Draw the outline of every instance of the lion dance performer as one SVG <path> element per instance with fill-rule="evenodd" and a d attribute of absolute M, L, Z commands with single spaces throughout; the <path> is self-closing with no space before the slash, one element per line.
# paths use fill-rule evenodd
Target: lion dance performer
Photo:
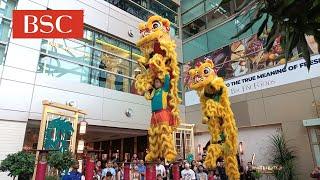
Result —
<path fill-rule="evenodd" d="M 146 161 L 154 161 L 160 158 L 164 158 L 169 161 L 174 161 L 176 157 L 176 152 L 172 134 L 175 129 L 179 124 L 179 105 L 181 101 L 178 96 L 178 91 L 179 69 L 175 49 L 176 46 L 174 41 L 170 37 L 169 33 L 170 29 L 170 21 L 159 16 L 151 16 L 148 21 L 139 25 L 139 29 L 141 34 L 141 38 L 138 42 L 137 45 L 143 53 L 143 58 L 138 59 L 138 63 L 143 72 L 136 77 L 135 86 L 139 94 L 144 94 L 146 99 L 151 100 L 152 112 L 151 124 L 148 131 L 149 139 L 149 151 L 146 157 Z"/>
<path fill-rule="evenodd" d="M 189 85 L 191 89 L 196 90 L 200 98 L 201 108 L 203 116 L 203 123 L 208 124 L 208 128 L 211 135 L 210 144 L 207 151 L 207 155 L 205 161 L 206 168 L 212 169 L 216 167 L 216 162 L 219 157 L 223 157 L 226 163 L 226 173 L 230 179 L 239 179 L 238 163 L 236 158 L 237 150 L 237 129 L 233 113 L 230 106 L 230 102 L 228 96 L 228 90 L 223 79 L 217 76 L 215 71 L 213 62 L 209 59 L 206 59 L 206 61 L 193 69 L 189 70 L 190 80 L 191 81 Z"/>

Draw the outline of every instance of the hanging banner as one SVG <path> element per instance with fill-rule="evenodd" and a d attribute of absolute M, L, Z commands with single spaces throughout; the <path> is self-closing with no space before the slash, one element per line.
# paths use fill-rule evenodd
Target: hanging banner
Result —
<path fill-rule="evenodd" d="M 311 57 L 311 68 L 309 72 L 307 69 L 306 64 L 304 59 L 299 59 L 299 60 L 288 63 L 285 69 L 283 64 L 276 67 L 270 68 L 264 70 L 238 77 L 225 81 L 226 84 L 229 88 L 229 94 L 231 97 L 234 96 L 252 92 L 279 86 L 288 84 L 313 78 L 320 76 L 320 55 L 315 55 Z M 198 104 L 200 103 L 197 93 L 194 91 L 190 91 L 185 93 L 185 105 L 188 106 Z"/>

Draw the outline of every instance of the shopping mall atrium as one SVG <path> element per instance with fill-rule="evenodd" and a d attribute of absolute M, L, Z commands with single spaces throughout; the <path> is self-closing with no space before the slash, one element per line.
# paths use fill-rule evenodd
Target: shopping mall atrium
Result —
<path fill-rule="evenodd" d="M 225 81 L 238 133 L 238 157 L 245 166 L 249 162 L 263 174 L 261 179 L 272 179 L 273 157 L 273 140 L 280 135 L 294 151 L 295 179 L 309 179 L 314 167 L 320 166 L 320 67 L 319 46 L 314 36 L 305 35 L 311 61 L 311 67 L 309 71 L 303 55 L 299 52 L 299 46 L 291 48 L 290 57 L 287 63 L 285 58 L 287 54 L 281 46 L 280 37 L 276 37 L 267 52 L 265 45 L 269 40 L 270 29 L 266 28 L 257 35 L 262 23 L 272 28 L 271 18 L 265 21 L 265 15 L 239 36 L 233 37 L 240 31 L 244 29 L 249 22 L 257 16 L 255 9 L 260 7 L 252 5 L 247 11 L 238 12 L 245 0 L 233 0 L 220 4 L 221 0 L 0 0 L 0 164 L 9 154 L 21 151 L 36 153 L 39 149 L 39 143 L 43 136 L 45 124 L 44 120 L 59 118 L 63 117 L 65 121 L 77 120 L 78 124 L 72 124 L 81 133 L 67 142 L 80 154 L 91 154 L 97 159 L 117 159 L 122 162 L 132 159 L 134 153 L 140 159 L 144 159 L 149 150 L 148 131 L 152 114 L 151 104 L 137 89 L 135 85 L 136 79 L 143 70 L 138 62 L 145 55 L 136 44 L 141 37 L 139 24 L 147 21 L 150 16 L 158 15 L 170 21 L 169 33 L 176 46 L 175 51 L 180 72 L 176 96 L 181 99 L 178 109 L 181 122 L 172 135 L 178 159 L 200 159 L 208 153 L 207 149 L 211 142 L 211 137 L 208 125 L 203 123 L 203 109 L 197 92 L 188 85 L 192 78 L 188 70 L 199 66 L 210 58 L 214 64 L 214 72 Z M 33 39 L 12 38 L 12 10 L 84 10 L 84 30 L 82 39 L 41 38 Z M 12 179 L 4 172 L 0 172 L 0 179 Z"/>

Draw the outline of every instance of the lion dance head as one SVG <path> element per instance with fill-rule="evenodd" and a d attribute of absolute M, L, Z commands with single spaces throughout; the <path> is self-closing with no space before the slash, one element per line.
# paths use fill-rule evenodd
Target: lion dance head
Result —
<path fill-rule="evenodd" d="M 217 76 L 216 72 L 214 68 L 214 65 L 211 59 L 206 59 L 205 62 L 201 63 L 200 66 L 194 68 L 189 71 L 190 78 L 189 85 L 191 89 L 199 91 L 205 87 L 213 81 Z"/>

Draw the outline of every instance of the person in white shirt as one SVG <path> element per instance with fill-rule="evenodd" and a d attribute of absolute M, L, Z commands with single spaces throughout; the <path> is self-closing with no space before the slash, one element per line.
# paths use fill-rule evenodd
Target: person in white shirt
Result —
<path fill-rule="evenodd" d="M 190 166 L 187 162 L 185 165 L 185 169 L 181 171 L 182 180 L 196 180 L 195 172 L 194 171 L 190 169 Z"/>
<path fill-rule="evenodd" d="M 166 177 L 166 171 L 165 167 L 161 164 L 161 160 L 159 158 L 157 162 L 156 169 L 157 175 L 160 174 L 162 178 Z"/>

